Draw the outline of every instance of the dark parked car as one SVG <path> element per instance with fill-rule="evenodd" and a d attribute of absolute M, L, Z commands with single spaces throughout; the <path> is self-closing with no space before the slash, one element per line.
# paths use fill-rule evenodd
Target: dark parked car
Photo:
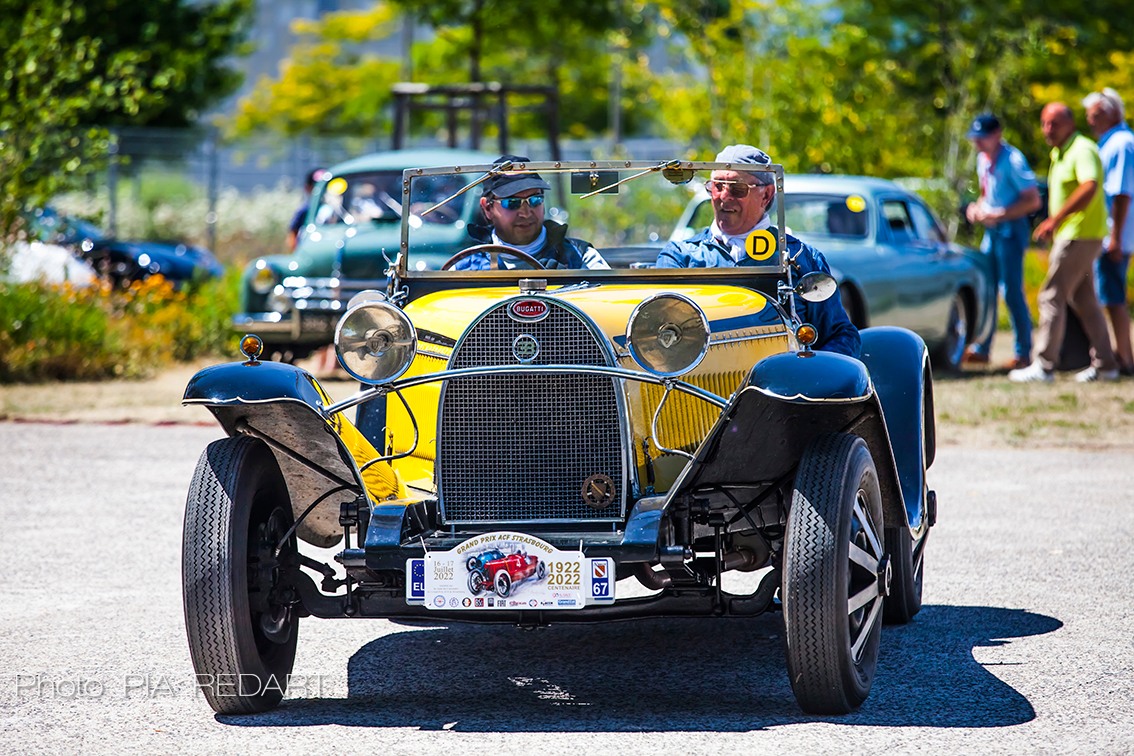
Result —
<path fill-rule="evenodd" d="M 122 240 L 109 235 L 90 222 L 60 214 L 51 207 L 36 209 L 29 217 L 32 235 L 42 241 L 67 247 L 79 258 L 88 263 L 98 274 L 117 286 L 127 286 L 131 283 L 159 274 L 179 286 L 189 281 L 202 280 L 223 275 L 223 268 L 210 250 L 181 242 Z"/>
<path fill-rule="evenodd" d="M 868 177 L 799 175 L 785 177 L 783 197 L 788 231 L 823 252 L 839 285 L 840 295 L 853 322 L 860 328 L 893 324 L 919 333 L 931 350 L 935 368 L 957 370 L 967 345 L 982 340 L 995 326 L 991 314 L 996 291 L 987 255 L 950 242 L 942 225 L 923 199 L 890 181 Z M 712 222 L 712 209 L 707 193 L 701 188 L 690 202 L 671 238 L 683 239 Z"/>

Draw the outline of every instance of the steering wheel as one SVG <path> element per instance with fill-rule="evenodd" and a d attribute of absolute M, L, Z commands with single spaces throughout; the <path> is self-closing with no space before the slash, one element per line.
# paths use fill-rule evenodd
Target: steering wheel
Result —
<path fill-rule="evenodd" d="M 449 270 L 456 262 L 479 253 L 485 253 L 490 257 L 490 270 L 501 270 L 499 256 L 503 254 L 514 258 L 536 270 L 541 270 L 545 267 L 534 257 L 517 249 L 503 245 L 488 243 L 469 247 L 453 255 L 443 263 L 440 270 Z"/>

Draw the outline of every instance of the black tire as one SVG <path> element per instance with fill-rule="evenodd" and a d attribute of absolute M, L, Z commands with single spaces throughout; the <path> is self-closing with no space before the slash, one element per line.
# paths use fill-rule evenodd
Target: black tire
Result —
<path fill-rule="evenodd" d="M 887 573 L 884 556 L 881 495 L 875 466 L 864 440 L 851 434 L 829 434 L 816 438 L 803 453 L 797 472 L 785 536 L 782 598 L 789 679 L 802 710 L 817 714 L 842 714 L 855 710 L 867 697 L 874 677 L 880 641 L 882 605 Z"/>
<path fill-rule="evenodd" d="M 921 608 L 924 564 L 924 549 L 928 536 L 927 528 L 919 541 L 915 542 L 908 529 L 902 528 L 885 528 L 885 542 L 893 572 L 891 588 L 884 605 L 884 621 L 893 624 L 905 624 L 911 621 Z"/>
<path fill-rule="evenodd" d="M 494 582 L 495 592 L 502 598 L 507 598 L 510 594 L 513 583 L 509 573 L 502 570 L 495 575 Z"/>
<path fill-rule="evenodd" d="M 929 527 L 923 528 L 920 538 L 915 540 L 907 526 L 886 527 L 885 534 L 886 549 L 889 556 L 893 574 L 891 589 L 884 606 L 884 622 L 894 624 L 907 624 L 920 611 L 922 600 L 924 561 L 924 549 L 928 538 Z M 922 463 L 922 496 L 924 501 L 930 495 L 925 484 L 927 467 L 932 461 L 934 443 L 927 423 L 934 423 L 931 392 L 922 405 L 923 442 L 921 451 Z M 926 376 L 926 390 L 932 392 L 931 376 Z M 926 511 L 923 516 L 928 517 L 930 512 Z"/>
<path fill-rule="evenodd" d="M 950 306 L 943 343 L 935 351 L 933 355 L 933 365 L 942 372 L 960 372 L 965 351 L 972 337 L 971 329 L 964 297 L 961 293 L 956 292 Z"/>
<path fill-rule="evenodd" d="M 275 458 L 263 442 L 245 437 L 223 439 L 210 444 L 200 458 L 188 493 L 183 534 L 183 582 L 186 629 L 196 680 L 210 706 L 220 714 L 247 714 L 271 710 L 282 700 L 296 654 L 298 619 L 295 608 L 269 599 L 279 571 L 273 549 L 293 523 L 290 500 Z M 282 560 L 297 549 L 294 534 L 279 555 Z"/>
<path fill-rule="evenodd" d="M 536 572 L 536 576 L 537 580 L 542 581 L 546 577 L 547 573 L 547 569 L 545 563 L 541 560 L 537 565 Z"/>
<path fill-rule="evenodd" d="M 466 563 L 466 567 L 469 572 L 473 572 L 478 569 L 479 563 L 477 557 L 473 556 L 474 557 L 469 557 Z"/>
<path fill-rule="evenodd" d="M 470 592 L 474 596 L 479 595 L 484 588 L 486 583 L 484 574 L 479 570 L 474 570 L 468 574 L 467 585 Z"/>

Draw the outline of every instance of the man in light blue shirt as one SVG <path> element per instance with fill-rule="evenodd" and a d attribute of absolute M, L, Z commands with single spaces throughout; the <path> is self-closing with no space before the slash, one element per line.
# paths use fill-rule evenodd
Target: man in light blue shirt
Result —
<path fill-rule="evenodd" d="M 1131 207 L 1131 199 L 1134 195 L 1134 134 L 1125 122 L 1123 101 L 1113 89 L 1107 88 L 1093 93 L 1083 100 L 1089 125 L 1098 139 L 1099 153 L 1104 172 L 1103 185 L 1107 209 L 1109 234 L 1102 254 L 1096 262 L 1096 281 L 1099 298 L 1109 318 L 1114 336 L 1115 352 L 1123 375 L 1134 375 L 1134 354 L 1131 347 L 1130 319 L 1127 307 L 1126 285 L 1128 268 L 1134 247 L 1134 211 Z"/>
<path fill-rule="evenodd" d="M 1023 278 L 1023 263 L 1030 236 L 1029 214 L 1040 208 L 1041 202 L 1034 173 L 1020 151 L 1003 140 L 1001 124 L 994 114 L 982 114 L 973 121 L 967 135 L 977 150 L 977 171 L 980 187 L 980 198 L 967 207 L 966 216 L 970 222 L 985 225 L 982 250 L 990 256 L 999 288 L 1009 312 L 1015 334 L 1015 357 L 1006 367 L 1011 370 L 1029 366 L 1032 347 L 1032 322 L 1024 293 Z M 963 360 L 969 364 L 985 364 L 989 363 L 993 333 L 984 342 L 970 348 Z"/>

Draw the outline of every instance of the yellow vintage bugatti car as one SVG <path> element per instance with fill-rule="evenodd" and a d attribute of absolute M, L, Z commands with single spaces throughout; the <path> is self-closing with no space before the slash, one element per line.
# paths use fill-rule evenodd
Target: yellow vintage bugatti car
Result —
<path fill-rule="evenodd" d="M 604 268 L 601 251 L 662 239 L 695 184 L 717 170 L 760 172 L 782 190 L 781 167 L 687 162 L 503 163 L 406 170 L 401 187 L 406 199 L 421 183 L 475 175 L 460 191 L 478 193 L 503 177 L 538 177 L 545 223 L 563 225 L 587 252 L 588 267 L 546 267 L 539 258 L 470 228 L 469 247 L 438 266 L 428 243 L 414 241 L 421 217 L 407 213 L 388 290 L 359 293 L 341 318 L 334 337 L 341 365 L 362 384 L 357 394 L 334 401 L 310 374 L 295 366 L 259 360 L 263 342 L 253 333 L 241 342 L 245 360 L 204 369 L 188 384 L 183 401 L 208 407 L 229 436 L 204 450 L 188 493 L 184 531 L 184 607 L 193 663 L 205 697 L 217 712 L 250 713 L 275 707 L 285 693 L 302 617 L 410 618 L 531 625 L 672 616 L 738 619 L 774 610 L 784 616 L 787 671 L 799 704 L 807 712 L 842 713 L 858 708 L 872 687 L 883 621 L 907 622 L 921 606 L 924 546 L 937 509 L 925 476 L 934 454 L 932 383 L 926 347 L 917 334 L 898 328 L 863 329 L 858 357 L 815 348 L 824 338 L 802 315 L 836 293 L 834 280 L 821 270 L 800 276 L 782 216 L 746 245 L 754 264 L 715 269 Z M 537 204 L 523 198 L 509 204 L 524 212 Z"/>

